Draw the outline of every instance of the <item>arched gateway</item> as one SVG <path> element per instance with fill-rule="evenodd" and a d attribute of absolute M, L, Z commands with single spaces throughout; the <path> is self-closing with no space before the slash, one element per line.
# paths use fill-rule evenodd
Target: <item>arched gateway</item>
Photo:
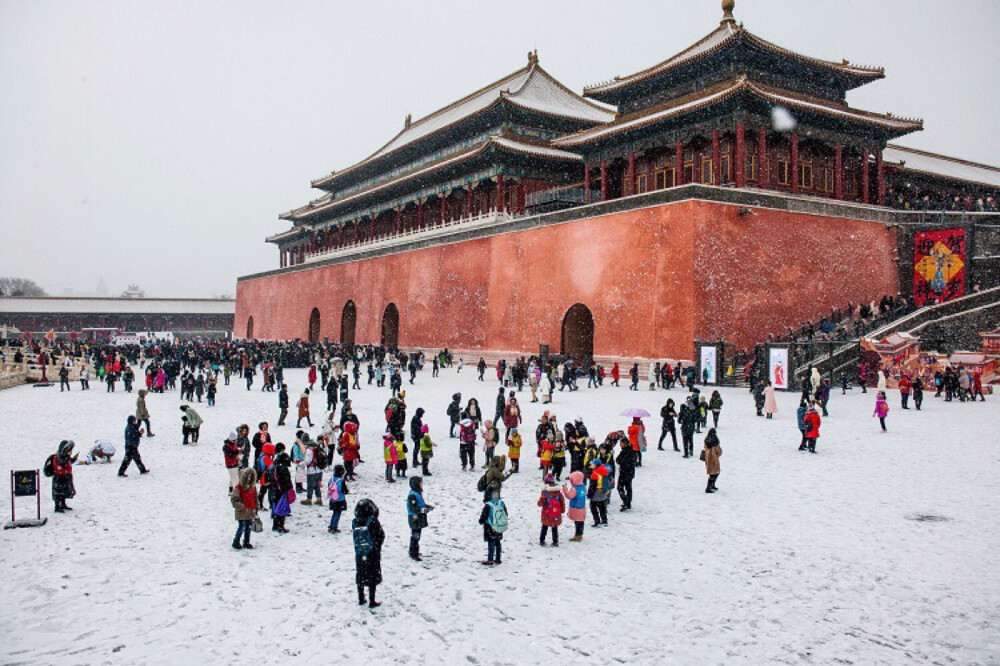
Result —
<path fill-rule="evenodd" d="M 348 300 L 345 304 L 342 313 L 340 341 L 342 345 L 346 346 L 355 344 L 355 336 L 357 316 L 357 312 L 355 304 L 352 300 Z"/>
<path fill-rule="evenodd" d="M 394 303 L 390 303 L 385 309 L 382 320 L 381 335 L 381 344 L 390 347 L 394 347 L 398 346 L 399 330 L 399 313 L 397 308 Z"/>
<path fill-rule="evenodd" d="M 318 343 L 320 340 L 320 330 L 321 318 L 318 308 L 313 308 L 310 315 L 308 338 L 310 343 Z"/>
<path fill-rule="evenodd" d="M 594 318 L 589 308 L 578 302 L 568 309 L 563 319 L 561 339 L 561 353 L 580 362 L 593 357 L 594 343 Z"/>

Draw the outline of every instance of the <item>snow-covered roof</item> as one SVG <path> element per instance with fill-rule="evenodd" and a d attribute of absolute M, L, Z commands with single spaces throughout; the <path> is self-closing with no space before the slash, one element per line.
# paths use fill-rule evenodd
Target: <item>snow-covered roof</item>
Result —
<path fill-rule="evenodd" d="M 233 315 L 235 311 L 235 300 L 229 299 L 119 298 L 83 297 L 0 297 L 0 312 L 11 314 L 181 314 Z"/>
<path fill-rule="evenodd" d="M 697 42 L 661 63 L 633 74 L 585 87 L 584 96 L 599 96 L 614 92 L 662 75 L 682 65 L 707 56 L 739 43 L 747 43 L 769 52 L 825 69 L 856 77 L 872 79 L 885 77 L 883 68 L 854 65 L 845 60 L 839 63 L 806 56 L 776 45 L 749 32 L 732 20 L 723 20 L 717 28 Z"/>
<path fill-rule="evenodd" d="M 1000 188 L 1000 167 L 991 166 L 927 152 L 890 143 L 883 151 L 883 163 L 895 165 L 899 168 L 992 187 Z"/>
<path fill-rule="evenodd" d="M 737 79 L 714 86 L 694 95 L 681 98 L 663 105 L 618 118 L 614 122 L 555 139 L 552 145 L 561 146 L 575 146 L 625 131 L 637 129 L 674 117 L 689 113 L 723 101 L 737 93 L 745 91 L 774 104 L 832 115 L 858 122 L 876 125 L 902 134 L 922 129 L 922 121 L 862 111 L 828 101 L 812 98 L 753 82 L 744 75 Z"/>
<path fill-rule="evenodd" d="M 491 136 L 463 151 L 404 174 L 392 180 L 378 184 L 347 196 L 336 199 L 326 197 L 284 214 L 280 218 L 296 220 L 302 219 L 344 203 L 354 202 L 404 182 L 418 178 L 477 156 L 492 148 L 497 148 L 511 152 L 533 155 L 545 158 L 575 161 L 582 161 L 582 157 L 578 154 L 542 145 L 499 136 Z"/>
<path fill-rule="evenodd" d="M 546 115 L 593 123 L 606 123 L 614 118 L 615 112 L 583 98 L 561 84 L 537 64 L 537 58 L 529 58 L 529 65 L 423 118 L 411 123 L 386 144 L 372 155 L 347 169 L 336 172 L 312 182 L 314 188 L 327 185 L 343 174 L 387 155 L 403 147 L 430 136 L 504 101 L 518 107 Z"/>
<path fill-rule="evenodd" d="M 986 363 L 988 359 L 986 354 L 981 352 L 963 351 L 954 351 L 948 358 L 949 362 L 953 364 L 963 364 L 976 365 Z"/>

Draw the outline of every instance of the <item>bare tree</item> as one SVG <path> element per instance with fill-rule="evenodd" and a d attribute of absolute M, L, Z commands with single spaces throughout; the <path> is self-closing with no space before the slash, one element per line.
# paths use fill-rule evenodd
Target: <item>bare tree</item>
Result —
<path fill-rule="evenodd" d="M 24 296 L 30 297 L 35 296 L 46 296 L 47 294 L 43 288 L 30 279 L 10 277 L 0 278 L 0 296 L 11 296 L 15 297 Z"/>

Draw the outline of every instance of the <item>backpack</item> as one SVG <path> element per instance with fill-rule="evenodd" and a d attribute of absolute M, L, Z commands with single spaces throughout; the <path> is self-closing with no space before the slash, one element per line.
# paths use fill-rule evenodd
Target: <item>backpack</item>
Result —
<path fill-rule="evenodd" d="M 546 518 L 552 520 L 560 520 L 563 512 L 562 509 L 562 505 L 559 497 L 555 495 L 549 495 L 544 505 L 542 515 Z"/>
<path fill-rule="evenodd" d="M 337 482 L 337 478 L 335 477 L 328 482 L 327 497 L 332 501 L 338 501 L 343 499 L 343 496 L 341 492 L 340 487 Z"/>
<path fill-rule="evenodd" d="M 392 414 L 393 412 L 392 407 L 387 407 L 385 411 L 385 419 L 387 423 L 391 420 Z"/>
<path fill-rule="evenodd" d="M 328 460 L 326 448 L 327 447 L 319 445 L 314 447 L 313 462 L 313 466 L 321 470 L 325 469 L 328 464 Z"/>
<path fill-rule="evenodd" d="M 490 509 L 488 523 L 491 529 L 496 533 L 501 534 L 507 530 L 508 524 L 508 516 L 504 504 L 498 500 L 488 502 Z"/>
<path fill-rule="evenodd" d="M 480 492 L 485 492 L 487 485 L 487 475 L 484 473 L 477 483 L 477 490 Z"/>
<path fill-rule="evenodd" d="M 357 556 L 365 557 L 369 555 L 374 548 L 374 542 L 370 530 L 371 517 L 369 518 L 364 525 L 353 527 L 353 540 L 355 552 Z"/>
<path fill-rule="evenodd" d="M 43 472 L 44 476 L 53 478 L 54 474 L 55 454 L 53 454 L 47 457 L 43 466 Z"/>

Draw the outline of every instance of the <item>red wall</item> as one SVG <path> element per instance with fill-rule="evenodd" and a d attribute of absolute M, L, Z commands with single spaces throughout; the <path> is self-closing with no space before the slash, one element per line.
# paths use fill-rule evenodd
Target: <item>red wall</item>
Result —
<path fill-rule="evenodd" d="M 894 231 L 876 223 L 758 209 L 752 216 L 738 216 L 738 207 L 701 201 L 687 201 L 371 259 L 243 281 L 238 284 L 235 335 L 244 336 L 248 316 L 254 317 L 254 335 L 261 339 L 307 338 L 311 308 L 320 308 L 322 336 L 339 341 L 343 304 L 353 299 L 358 311 L 356 338 L 358 343 L 379 342 L 382 312 L 390 302 L 400 310 L 400 346 L 536 352 L 540 342 L 559 350 L 563 315 L 577 301 L 589 307 L 595 319 L 595 353 L 599 355 L 692 358 L 694 339 L 725 339 L 743 346 L 847 303 L 898 291 Z"/>

